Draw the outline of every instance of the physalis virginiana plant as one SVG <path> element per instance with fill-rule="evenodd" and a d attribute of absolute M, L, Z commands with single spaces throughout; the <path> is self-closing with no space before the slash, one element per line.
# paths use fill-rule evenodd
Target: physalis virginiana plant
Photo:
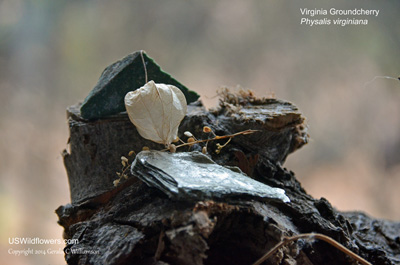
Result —
<path fill-rule="evenodd" d="M 177 139 L 178 128 L 187 111 L 187 105 L 185 97 L 181 90 L 172 85 L 162 84 L 157 84 L 153 81 L 149 81 L 142 87 L 134 91 L 127 93 L 125 97 L 125 106 L 129 117 L 131 121 L 136 127 L 138 132 L 143 138 L 162 144 L 168 147 Z"/>

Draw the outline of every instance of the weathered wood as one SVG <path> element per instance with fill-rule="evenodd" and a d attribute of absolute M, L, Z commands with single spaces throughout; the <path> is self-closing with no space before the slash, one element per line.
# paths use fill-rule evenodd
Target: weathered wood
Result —
<path fill-rule="evenodd" d="M 137 152 L 141 151 L 143 146 L 147 146 L 151 149 L 159 150 L 164 148 L 162 145 L 143 139 L 138 133 L 135 127 L 129 120 L 127 114 L 123 113 L 94 121 L 90 121 L 80 118 L 79 104 L 67 108 L 67 114 L 70 130 L 69 151 L 63 151 L 64 162 L 68 175 L 72 203 L 76 203 L 98 195 L 113 188 L 113 182 L 116 178 L 116 172 L 121 170 L 121 156 L 127 156 L 130 150 Z M 179 131 L 179 136 L 184 138 L 183 131 L 191 131 L 196 137 L 208 138 L 208 134 L 203 133 L 203 126 L 210 126 L 216 134 L 221 135 L 230 134 L 250 128 L 261 131 L 252 135 L 234 137 L 231 143 L 221 154 L 217 155 L 211 151 L 216 149 L 216 142 L 210 142 L 208 146 L 210 153 L 215 161 L 224 165 L 235 165 L 239 163 L 244 163 L 247 158 L 242 155 L 260 154 L 275 162 L 283 162 L 289 153 L 293 152 L 307 142 L 307 134 L 303 124 L 304 119 L 296 107 L 287 101 L 271 100 L 265 106 L 275 106 L 269 111 L 259 115 L 258 119 L 254 119 L 250 116 L 242 117 L 224 115 L 224 107 L 214 114 L 206 111 L 199 103 L 188 105 L 188 113 L 182 122 Z M 251 106 L 241 108 L 242 111 L 253 108 Z M 273 108 L 285 110 L 273 111 Z M 226 140 L 219 141 L 222 145 Z M 239 161 L 235 156 L 240 156 Z"/>
<path fill-rule="evenodd" d="M 132 150 L 139 151 L 144 145 L 160 150 L 161 146 L 142 139 L 124 113 L 105 119 L 91 122 L 81 119 L 75 107 L 69 108 L 70 140 L 71 150 L 63 153 L 68 174 L 71 192 L 71 203 L 56 210 L 66 238 L 78 239 L 80 243 L 66 247 L 66 260 L 68 264 L 252 264 L 287 235 L 314 232 L 328 235 L 374 264 L 400 264 L 400 223 L 373 219 L 361 213 L 343 213 L 336 211 L 325 198 L 315 199 L 307 194 L 296 179 L 294 173 L 280 166 L 288 155 L 307 142 L 307 133 L 303 118 L 295 106 L 287 102 L 271 99 L 257 100 L 251 95 L 236 96 L 226 93 L 219 109 L 209 113 L 200 106 L 191 106 L 180 128 L 180 135 L 188 130 L 201 139 L 208 136 L 202 133 L 203 126 L 210 126 L 217 135 L 229 134 L 245 129 L 262 130 L 257 134 L 237 137 L 217 155 L 211 151 L 215 149 L 215 143 L 209 142 L 208 148 L 213 160 L 222 165 L 237 165 L 255 179 L 271 186 L 284 189 L 291 202 L 269 201 L 257 201 L 242 199 L 223 201 L 174 201 L 155 188 L 150 188 L 133 176 L 115 188 L 112 183 L 116 177 L 115 172 L 121 170 L 120 157 Z M 284 247 L 264 264 L 356 264 L 354 260 L 324 242 L 309 243 L 301 240 Z"/>

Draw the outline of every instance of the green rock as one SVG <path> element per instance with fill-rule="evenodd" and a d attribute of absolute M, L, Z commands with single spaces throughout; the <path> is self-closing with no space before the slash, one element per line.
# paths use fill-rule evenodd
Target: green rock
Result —
<path fill-rule="evenodd" d="M 87 119 L 96 119 L 115 114 L 125 111 L 124 98 L 127 93 L 137 89 L 145 84 L 145 72 L 141 56 L 139 50 L 133 53 L 107 67 L 103 72 L 98 82 L 83 102 L 80 109 L 82 118 Z M 149 57 L 143 51 L 143 57 L 146 65 L 148 81 L 153 80 L 157 83 L 171 84 L 179 88 L 184 94 L 188 104 L 197 100 L 200 96 L 195 92 L 190 90 L 176 80 L 167 73 L 161 70 L 160 66 L 157 65 L 153 59 Z"/>

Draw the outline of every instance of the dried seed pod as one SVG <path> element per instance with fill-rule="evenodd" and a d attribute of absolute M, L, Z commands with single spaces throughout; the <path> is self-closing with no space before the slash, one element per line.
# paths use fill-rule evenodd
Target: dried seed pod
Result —
<path fill-rule="evenodd" d="M 212 132 L 212 129 L 210 127 L 206 126 L 205 127 L 204 125 L 203 130 L 204 133 L 208 133 Z"/>
<path fill-rule="evenodd" d="M 157 84 L 153 81 L 149 81 L 142 87 L 134 91 L 127 93 L 125 97 L 125 106 L 129 117 L 131 121 L 136 127 L 138 132 L 143 138 L 166 145 L 170 144 L 177 138 L 178 128 L 187 111 L 187 105 L 185 97 L 181 90 L 173 85 L 161 84 Z"/>
<path fill-rule="evenodd" d="M 142 151 L 148 151 L 151 149 L 149 147 L 145 146 L 142 148 Z"/>
<path fill-rule="evenodd" d="M 117 179 L 113 181 L 113 184 L 115 187 L 119 184 L 120 180 L 121 179 Z"/>
<path fill-rule="evenodd" d="M 133 150 L 129 152 L 128 155 L 129 156 L 131 156 L 135 154 L 135 152 Z"/>
<path fill-rule="evenodd" d="M 121 158 L 121 162 L 122 161 L 128 162 L 128 159 L 124 156 L 122 156 Z"/>
<path fill-rule="evenodd" d="M 202 153 L 205 154 L 207 154 L 207 148 L 205 145 L 202 149 Z"/>
<path fill-rule="evenodd" d="M 171 153 L 175 153 L 176 151 L 176 146 L 174 144 L 170 144 L 168 148 Z"/>
<path fill-rule="evenodd" d="M 194 137 L 192 133 L 188 131 L 185 131 L 184 134 L 185 136 L 190 137 Z"/>
<path fill-rule="evenodd" d="M 189 139 L 188 137 L 187 143 L 192 143 L 193 145 L 196 140 L 192 137 L 190 137 Z"/>

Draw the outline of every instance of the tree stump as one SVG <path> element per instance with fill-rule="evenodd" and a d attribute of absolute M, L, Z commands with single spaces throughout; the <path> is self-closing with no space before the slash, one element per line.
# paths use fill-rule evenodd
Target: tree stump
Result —
<path fill-rule="evenodd" d="M 121 171 L 121 156 L 126 156 L 132 150 L 139 152 L 143 146 L 159 150 L 164 147 L 140 137 L 135 128 L 130 122 L 126 112 L 93 121 L 84 120 L 79 114 L 79 104 L 67 109 L 70 132 L 70 151 L 64 150 L 63 155 L 70 185 L 71 203 L 60 207 L 56 210 L 65 238 L 78 239 L 78 244 L 67 245 L 65 259 L 70 264 L 252 264 L 287 236 L 303 233 L 320 233 L 330 237 L 373 264 L 400 264 L 400 223 L 373 219 L 360 212 L 340 212 L 334 209 L 325 198 L 315 199 L 308 195 L 296 178 L 294 173 L 281 167 L 287 156 L 307 143 L 308 136 L 304 118 L 292 103 L 275 99 L 257 99 L 250 93 L 234 94 L 225 90 L 219 109 L 206 111 L 199 102 L 188 105 L 188 113 L 181 124 L 179 136 L 185 131 L 189 131 L 199 138 L 209 137 L 203 132 L 203 126 L 208 126 L 218 135 L 225 135 L 249 129 L 261 131 L 250 135 L 235 137 L 218 155 L 214 152 L 217 142 L 209 142 L 207 147 L 211 158 L 222 166 L 237 166 L 250 177 L 258 181 L 284 190 L 291 201 L 287 203 L 277 200 L 259 200 L 240 198 L 225 201 L 212 198 L 199 201 L 172 200 L 158 189 L 150 187 L 132 176 L 115 187 L 112 182 L 117 178 L 116 172 Z M 285 245 L 263 264 L 357 264 L 355 260 L 325 242 L 319 241 L 300 240 Z M 189 151 L 186 147 L 179 151 Z M 221 140 L 220 145 L 227 141 Z"/>

